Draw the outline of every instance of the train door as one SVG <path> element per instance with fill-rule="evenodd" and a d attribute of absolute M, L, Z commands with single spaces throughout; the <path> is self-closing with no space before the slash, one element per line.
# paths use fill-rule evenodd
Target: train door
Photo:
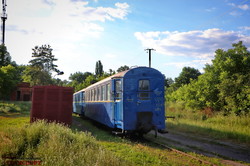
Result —
<path fill-rule="evenodd" d="M 122 100 L 122 80 L 120 79 L 113 79 L 112 84 L 112 91 L 114 102 L 114 122 L 117 127 L 120 128 L 122 127 L 123 109 Z"/>
<path fill-rule="evenodd" d="M 138 79 L 137 99 L 136 103 L 137 121 L 137 129 L 143 131 L 143 130 L 146 132 L 152 129 L 153 128 L 152 123 L 153 114 L 152 109 L 152 101 L 151 103 L 152 94 L 151 85 L 153 80 L 145 79 L 140 79 L 139 81 Z"/>

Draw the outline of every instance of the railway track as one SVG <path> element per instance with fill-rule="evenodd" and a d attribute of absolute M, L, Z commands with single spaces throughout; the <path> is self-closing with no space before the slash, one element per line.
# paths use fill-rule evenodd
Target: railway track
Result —
<path fill-rule="evenodd" d="M 156 141 L 152 139 L 144 137 L 143 140 L 144 141 L 149 143 L 153 143 L 159 146 L 169 150 L 170 151 L 172 151 L 179 154 L 190 158 L 191 159 L 198 161 L 200 164 L 212 166 L 216 166 L 216 164 L 214 164 L 208 161 L 206 161 L 197 157 L 191 155 L 182 151 L 178 150 L 167 145 Z"/>

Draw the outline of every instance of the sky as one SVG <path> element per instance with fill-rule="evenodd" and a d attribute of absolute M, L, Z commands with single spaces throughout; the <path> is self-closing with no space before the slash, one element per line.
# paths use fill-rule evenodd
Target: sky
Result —
<path fill-rule="evenodd" d="M 232 47 L 232 43 L 236 43 L 241 40 L 250 51 L 250 0 L 21 0 L 7 0 L 7 13 L 8 17 L 6 21 L 5 45 L 13 60 L 18 64 L 27 64 L 32 58 L 32 47 L 48 44 L 53 48 L 53 53 L 58 60 L 55 63 L 60 71 L 64 71 L 64 75 L 55 77 L 62 79 L 68 79 L 71 73 L 80 72 L 95 72 L 95 65 L 98 60 L 101 60 L 105 71 L 116 70 L 121 66 L 126 65 L 130 67 L 135 66 L 148 66 L 148 53 L 144 49 L 151 48 L 155 49 L 152 53 L 152 67 L 162 72 L 166 77 L 175 78 L 179 75 L 183 67 L 194 67 L 202 72 L 206 64 L 210 64 L 215 55 L 215 51 L 220 48 L 226 50 Z"/>

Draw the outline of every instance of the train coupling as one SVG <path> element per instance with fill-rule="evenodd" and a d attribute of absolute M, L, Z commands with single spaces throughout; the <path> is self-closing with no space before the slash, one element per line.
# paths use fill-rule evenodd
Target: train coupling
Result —
<path fill-rule="evenodd" d="M 164 129 L 162 130 L 158 130 L 159 133 L 164 134 L 168 133 L 168 131 Z"/>

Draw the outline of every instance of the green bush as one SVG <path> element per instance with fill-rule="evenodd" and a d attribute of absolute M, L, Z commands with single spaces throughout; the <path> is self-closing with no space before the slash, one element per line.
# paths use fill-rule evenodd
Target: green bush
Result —
<path fill-rule="evenodd" d="M 70 129 L 66 127 L 59 124 L 51 123 L 46 123 L 43 121 L 39 121 L 28 126 L 20 128 L 7 128 L 0 133 L 0 155 L 5 156 L 28 159 L 39 159 L 43 165 L 126 165 L 123 161 L 104 149 L 99 145 L 97 143 L 94 137 L 92 137 L 89 133 L 79 132 L 74 132 Z M 6 161 L 2 158 L 0 158 L 0 165 L 3 165 Z"/>
<path fill-rule="evenodd" d="M 246 115 L 250 112 L 250 79 L 250 53 L 247 49 L 241 42 L 232 45 L 233 48 L 226 51 L 219 49 L 215 52 L 215 57 L 212 61 L 212 65 L 207 65 L 204 69 L 204 74 L 200 75 L 198 79 L 190 81 L 190 83 L 186 84 L 181 84 L 183 85 L 176 89 L 176 83 L 171 85 L 166 91 L 166 100 L 169 102 L 184 102 L 184 104 L 186 109 L 200 110 L 211 109 L 217 111 L 222 111 L 226 114 L 235 113 L 237 116 Z"/>
<path fill-rule="evenodd" d="M 27 112 L 26 113 L 30 111 L 31 107 L 31 102 L 0 102 L 0 113 L 6 114 L 11 113 L 23 113 Z"/>

